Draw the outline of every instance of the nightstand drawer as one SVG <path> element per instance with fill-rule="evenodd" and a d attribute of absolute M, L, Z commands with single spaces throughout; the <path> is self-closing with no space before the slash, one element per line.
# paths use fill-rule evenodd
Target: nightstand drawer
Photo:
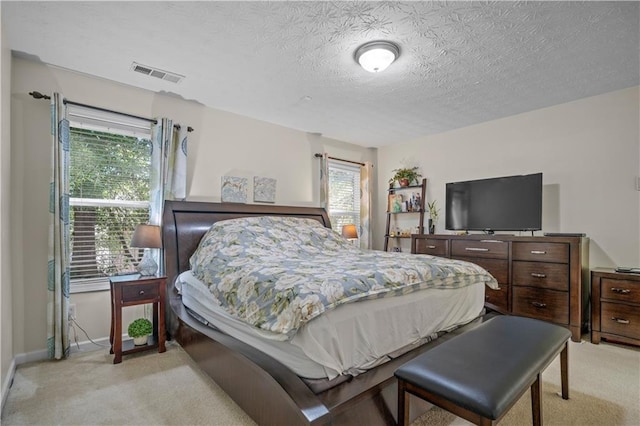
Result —
<path fill-rule="evenodd" d="M 437 256 L 447 256 L 447 240 L 424 238 L 417 238 L 416 241 L 416 254 L 427 254 Z"/>
<path fill-rule="evenodd" d="M 564 291 L 569 291 L 569 265 L 565 264 L 536 262 L 513 261 L 513 274 L 512 283 L 516 286 L 527 286 L 543 288 L 547 288 Z"/>
<path fill-rule="evenodd" d="M 634 339 L 640 339 L 640 311 L 638 306 L 634 306 L 616 303 L 601 302 L 601 333 L 609 333 Z"/>
<path fill-rule="evenodd" d="M 546 243 L 524 242 L 513 242 L 513 252 L 512 254 L 513 260 L 538 261 L 542 262 L 569 263 L 569 245 L 562 243 Z"/>
<path fill-rule="evenodd" d="M 602 278 L 601 283 L 601 298 L 618 301 L 622 301 L 632 303 L 640 303 L 640 282 L 636 281 Z"/>
<path fill-rule="evenodd" d="M 451 257 L 476 257 L 489 258 L 508 259 L 508 253 L 509 245 L 507 242 L 488 240 L 453 240 L 451 243 Z"/>
<path fill-rule="evenodd" d="M 525 316 L 567 325 L 569 322 L 569 296 L 567 292 L 527 287 L 520 287 L 514 286 L 512 289 L 512 313 L 515 315 Z"/>
<path fill-rule="evenodd" d="M 158 283 L 154 282 L 144 283 L 128 285 L 122 285 L 122 302 L 130 302 L 144 300 L 151 300 L 159 298 L 159 287 Z"/>

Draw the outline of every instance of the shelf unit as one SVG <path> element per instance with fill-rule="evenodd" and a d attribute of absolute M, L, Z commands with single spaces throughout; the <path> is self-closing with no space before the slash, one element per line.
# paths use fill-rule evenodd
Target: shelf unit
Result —
<path fill-rule="evenodd" d="M 384 251 L 388 251 L 390 239 L 411 239 L 411 234 L 403 236 L 395 235 L 391 236 L 391 230 L 392 222 L 397 222 L 397 215 L 419 215 L 418 228 L 418 234 L 424 234 L 424 224 L 426 188 L 427 179 L 423 178 L 420 185 L 411 185 L 404 187 L 393 187 L 388 189 L 387 217 L 386 224 L 384 247 Z M 419 210 L 394 212 L 391 205 L 389 195 L 403 194 L 404 193 L 414 191 L 419 190 L 421 196 L 419 205 Z"/>

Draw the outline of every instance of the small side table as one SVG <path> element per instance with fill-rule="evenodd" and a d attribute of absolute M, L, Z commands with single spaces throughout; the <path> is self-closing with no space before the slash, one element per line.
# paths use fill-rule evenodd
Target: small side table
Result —
<path fill-rule="evenodd" d="M 597 268 L 591 271 L 591 302 L 592 306 L 591 317 L 591 343 L 598 344 L 602 339 L 622 343 L 640 346 L 640 274 L 630 273 L 619 273 L 612 269 Z"/>
<path fill-rule="evenodd" d="M 166 277 L 158 277 L 152 276 L 132 279 L 124 279 L 120 277 L 114 277 L 110 278 L 111 300 L 111 325 L 110 338 L 111 348 L 110 353 L 115 355 L 114 364 L 121 363 L 123 355 L 158 348 L 158 353 L 166 352 L 165 343 L 166 336 L 165 323 L 165 297 Z M 122 307 L 153 303 L 153 335 L 146 345 L 135 346 L 132 341 L 122 342 Z"/>

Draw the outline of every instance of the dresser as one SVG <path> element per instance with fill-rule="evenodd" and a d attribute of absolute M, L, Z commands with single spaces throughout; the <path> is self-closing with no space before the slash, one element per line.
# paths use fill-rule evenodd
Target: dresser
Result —
<path fill-rule="evenodd" d="M 591 325 L 591 343 L 598 344 L 602 339 L 640 346 L 640 274 L 619 273 L 612 269 L 597 268 L 591 271 L 591 288 L 592 302 Z"/>
<path fill-rule="evenodd" d="M 536 318 L 565 326 L 571 331 L 573 341 L 580 341 L 582 332 L 588 330 L 589 313 L 588 308 L 589 294 L 588 239 L 584 237 L 566 236 L 543 237 L 504 235 L 437 235 L 421 234 L 412 236 L 411 252 L 438 256 L 469 261 L 477 264 L 491 273 L 498 282 L 499 286 L 497 290 L 486 287 L 485 306 L 500 313 Z"/>

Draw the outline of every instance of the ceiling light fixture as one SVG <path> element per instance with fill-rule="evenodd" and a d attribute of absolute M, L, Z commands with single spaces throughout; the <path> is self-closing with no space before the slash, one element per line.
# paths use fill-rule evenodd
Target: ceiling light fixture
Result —
<path fill-rule="evenodd" d="M 399 49 L 397 45 L 387 41 L 372 41 L 364 44 L 357 49 L 355 53 L 355 60 L 366 70 L 375 73 L 380 72 L 384 70 L 399 57 Z"/>

